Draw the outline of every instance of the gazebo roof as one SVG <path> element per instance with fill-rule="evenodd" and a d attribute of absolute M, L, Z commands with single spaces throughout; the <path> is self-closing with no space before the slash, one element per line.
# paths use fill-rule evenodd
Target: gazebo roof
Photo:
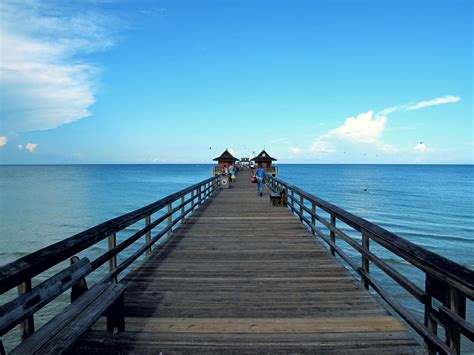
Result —
<path fill-rule="evenodd" d="M 219 157 L 212 159 L 215 161 L 230 162 L 234 162 L 240 160 L 236 158 L 226 149 Z"/>
<path fill-rule="evenodd" d="M 257 162 L 269 162 L 278 160 L 272 157 L 264 150 L 262 150 L 262 152 L 257 156 L 251 159 L 254 161 Z"/>

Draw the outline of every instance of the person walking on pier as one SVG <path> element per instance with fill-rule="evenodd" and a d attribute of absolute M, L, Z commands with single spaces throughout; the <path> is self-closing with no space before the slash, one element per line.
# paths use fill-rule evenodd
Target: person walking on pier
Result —
<path fill-rule="evenodd" d="M 257 169 L 256 168 L 255 174 L 257 181 L 257 194 L 261 196 L 263 195 L 264 184 L 264 180 L 266 173 L 265 168 L 264 170 L 262 166 L 261 163 Z"/>

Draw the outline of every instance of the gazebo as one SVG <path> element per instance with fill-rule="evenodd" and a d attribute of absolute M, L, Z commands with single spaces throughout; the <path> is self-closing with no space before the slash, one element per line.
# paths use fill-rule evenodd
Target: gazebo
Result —
<path fill-rule="evenodd" d="M 218 163 L 218 170 L 221 171 L 227 167 L 234 166 L 236 161 L 238 161 L 237 157 L 236 159 L 227 149 L 218 157 L 213 159 L 213 161 L 217 161 Z"/>
<path fill-rule="evenodd" d="M 270 173 L 275 176 L 277 172 L 277 171 L 274 166 L 273 168 L 272 166 L 272 162 L 277 160 L 269 155 L 265 150 L 262 150 L 256 157 L 252 158 L 252 162 L 253 160 L 257 166 L 261 166 L 266 169 L 267 172 Z"/>

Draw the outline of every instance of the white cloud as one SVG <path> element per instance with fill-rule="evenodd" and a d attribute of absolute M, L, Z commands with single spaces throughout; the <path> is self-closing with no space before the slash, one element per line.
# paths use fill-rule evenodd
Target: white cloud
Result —
<path fill-rule="evenodd" d="M 297 155 L 301 153 L 301 149 L 297 147 L 292 147 L 294 148 L 291 148 L 292 153 L 295 155 Z"/>
<path fill-rule="evenodd" d="M 419 102 L 415 104 L 406 106 L 406 110 L 415 110 L 427 107 L 444 104 L 450 103 L 454 103 L 460 101 L 460 98 L 455 96 L 444 96 L 446 97 L 441 97 L 429 100 Z"/>
<path fill-rule="evenodd" d="M 387 120 L 387 115 L 379 115 L 374 117 L 374 111 L 368 111 L 368 112 L 359 114 L 355 117 L 349 117 L 345 120 L 344 124 L 339 127 L 328 132 L 324 137 L 329 138 L 333 137 L 345 140 L 362 143 L 367 143 L 371 144 L 380 142 L 380 138 L 385 128 Z"/>
<path fill-rule="evenodd" d="M 427 147 L 425 143 L 421 142 L 419 143 L 413 148 L 417 151 L 422 153 L 426 151 L 427 149 Z"/>
<path fill-rule="evenodd" d="M 99 71 L 95 66 L 82 62 L 80 55 L 109 48 L 114 43 L 110 40 L 111 34 L 107 28 L 110 20 L 96 12 L 81 13 L 67 7 L 67 2 L 50 3 L 46 4 L 38 2 L 7 1 L 2 4 L 2 9 L 0 17 L 1 45 L 9 51 L 3 49 L 0 64 L 0 82 L 2 89 L 0 96 L 0 115 L 2 119 L 2 129 L 7 132 L 15 132 L 50 129 L 91 115 L 89 108 L 95 102 L 93 90 Z"/>
<path fill-rule="evenodd" d="M 22 150 L 23 149 L 23 145 L 21 144 L 19 144 L 17 145 L 18 149 Z"/>
<path fill-rule="evenodd" d="M 6 136 L 0 136 L 0 148 L 4 146 L 7 143 L 8 139 Z"/>
<path fill-rule="evenodd" d="M 38 144 L 31 143 L 27 143 L 25 147 L 25 149 L 26 149 L 31 153 L 33 153 L 36 149 L 38 145 Z"/>
<path fill-rule="evenodd" d="M 388 119 L 388 115 L 397 111 L 405 111 L 414 110 L 436 105 L 458 102 L 461 98 L 454 96 L 446 96 L 421 102 L 411 105 L 401 105 L 388 107 L 375 114 L 373 110 L 347 118 L 342 125 L 316 138 L 310 147 L 310 151 L 314 153 L 335 153 L 338 148 L 342 148 L 345 150 L 354 148 L 358 145 L 361 149 L 365 145 L 370 145 L 380 152 L 391 153 L 399 152 L 396 148 L 383 142 L 383 134 L 386 130 Z M 425 143 L 420 143 L 414 148 L 421 153 L 427 150 Z M 340 143 L 349 143 L 353 146 L 348 147 Z"/>

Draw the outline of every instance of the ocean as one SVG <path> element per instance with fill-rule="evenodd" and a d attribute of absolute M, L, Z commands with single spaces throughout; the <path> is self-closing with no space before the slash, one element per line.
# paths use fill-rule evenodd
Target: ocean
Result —
<path fill-rule="evenodd" d="M 0 264 L 4 264 L 112 218 L 131 211 L 195 183 L 210 177 L 212 165 L 68 165 L 0 166 Z M 389 230 L 423 247 L 474 270 L 474 165 L 279 165 L 279 178 Z M 421 286 L 424 281 L 422 273 L 416 271 L 403 260 L 388 252 L 375 248 L 381 257 Z M 421 316 L 421 309 L 417 303 L 374 267 L 373 271 L 402 304 Z M 39 314 L 39 323 L 48 318 L 55 308 L 51 305 Z M 90 253 L 98 255 L 106 249 L 105 243 L 92 249 Z M 63 295 L 55 302 L 66 304 L 69 296 Z M 348 246 L 342 246 L 353 256 L 360 259 Z M 7 346 L 13 344 L 12 335 L 6 338 Z M 5 300 L 5 295 L 0 297 L 0 303 Z M 356 238 L 360 237 L 348 230 Z M 92 260 L 95 255 L 88 255 Z"/>

